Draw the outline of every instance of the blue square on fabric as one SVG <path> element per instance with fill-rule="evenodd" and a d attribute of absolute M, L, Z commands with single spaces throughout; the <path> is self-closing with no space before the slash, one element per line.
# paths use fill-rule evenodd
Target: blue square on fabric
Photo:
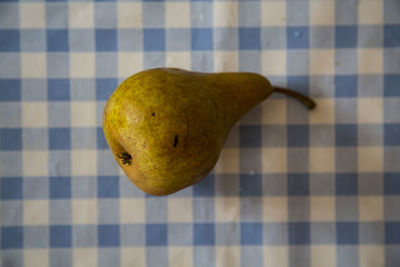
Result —
<path fill-rule="evenodd" d="M 338 222 L 336 225 L 336 235 L 337 243 L 341 245 L 355 245 L 359 243 L 359 224 L 356 222 Z"/>
<path fill-rule="evenodd" d="M 309 48 L 309 28 L 307 27 L 287 27 L 287 48 L 290 49 L 305 49 Z"/>
<path fill-rule="evenodd" d="M 358 136 L 357 125 L 347 124 L 337 124 L 335 127 L 335 138 L 336 146 L 357 146 Z"/>
<path fill-rule="evenodd" d="M 243 196 L 261 196 L 262 194 L 262 179 L 261 174 L 256 174 L 252 175 L 246 174 L 241 174 L 240 177 L 240 195 Z"/>
<path fill-rule="evenodd" d="M 53 101 L 69 101 L 70 99 L 70 84 L 69 79 L 48 79 L 48 100 Z"/>
<path fill-rule="evenodd" d="M 240 135 L 240 147 L 260 147 L 261 145 L 261 135 L 262 130 L 260 125 L 241 125 L 239 129 Z"/>
<path fill-rule="evenodd" d="M 70 225 L 53 225 L 55 226 L 50 226 L 50 247 L 53 248 L 66 248 L 71 247 L 72 243 L 72 229 Z"/>
<path fill-rule="evenodd" d="M 112 224 L 108 225 L 99 225 L 98 228 L 98 238 L 99 246 L 102 247 L 108 247 L 119 246 L 120 244 L 120 230 L 119 225 L 115 225 Z"/>
<path fill-rule="evenodd" d="M 101 101 L 102 100 L 108 100 L 109 97 L 117 87 L 118 85 L 118 79 L 110 78 L 99 78 L 97 79 L 96 80 L 96 99 Z"/>
<path fill-rule="evenodd" d="M 95 32 L 96 51 L 116 51 L 117 49 L 117 30 L 113 29 L 97 29 Z"/>
<path fill-rule="evenodd" d="M 191 44 L 192 50 L 213 50 L 213 30 L 210 28 L 194 28 L 191 30 L 192 46 Z"/>
<path fill-rule="evenodd" d="M 0 79 L 0 101 L 20 101 L 21 99 L 21 80 L 17 79 Z"/>
<path fill-rule="evenodd" d="M 358 181 L 357 174 L 355 173 L 337 173 L 336 176 L 335 184 L 336 190 L 336 195 L 357 195 L 358 189 Z"/>
<path fill-rule="evenodd" d="M 385 195 L 400 195 L 400 173 L 385 173 L 384 176 L 384 189 Z"/>
<path fill-rule="evenodd" d="M 1 194 L 0 197 L 2 200 L 21 199 L 22 199 L 23 193 L 23 183 L 22 178 L 12 178 L 2 177 L 4 178 L 0 178 L 0 190 Z"/>
<path fill-rule="evenodd" d="M 310 94 L 309 93 L 310 84 L 309 80 L 309 76 L 298 75 L 294 75 L 292 76 L 288 76 L 287 79 L 287 87 L 290 88 L 295 88 L 296 90 L 297 91 L 306 95 Z"/>
<path fill-rule="evenodd" d="M 71 177 L 50 177 L 50 193 L 50 198 L 53 199 L 71 198 Z"/>
<path fill-rule="evenodd" d="M 287 188 L 288 186 L 288 195 L 291 196 L 304 196 L 309 194 L 310 188 L 309 174 L 289 174 L 288 177 Z"/>
<path fill-rule="evenodd" d="M 99 176 L 98 179 L 98 197 L 101 198 L 115 198 L 119 197 L 119 176 Z"/>
<path fill-rule="evenodd" d="M 19 226 L 11 226 L 7 227 L 3 226 L 2 228 L 1 226 L 1 248 L 4 249 L 18 249 L 23 248 L 23 228 Z"/>
<path fill-rule="evenodd" d="M 149 246 L 166 246 L 167 244 L 167 224 L 146 224 L 146 245 Z"/>
<path fill-rule="evenodd" d="M 0 128 L 0 150 L 21 150 L 22 148 L 22 130 L 19 128 Z"/>
<path fill-rule="evenodd" d="M 400 25 L 385 25 L 384 28 L 384 46 L 387 47 L 400 47 Z"/>
<path fill-rule="evenodd" d="M 144 50 L 147 51 L 165 51 L 166 43 L 165 29 L 144 29 L 143 32 Z"/>
<path fill-rule="evenodd" d="M 293 223 L 289 223 L 289 244 L 292 245 L 306 245 L 310 244 L 310 223 L 306 222 L 297 222 Z"/>
<path fill-rule="evenodd" d="M 305 147 L 309 146 L 309 126 L 307 125 L 288 125 L 287 132 L 287 143 L 289 147 Z"/>
<path fill-rule="evenodd" d="M 98 127 L 96 131 L 97 139 L 97 149 L 108 149 L 108 145 L 105 138 L 103 129 L 102 127 Z"/>
<path fill-rule="evenodd" d="M 3 30 L 0 30 L 0 52 L 15 52 L 20 50 L 20 35 L 19 30 L 14 30 L 7 29 Z"/>
<path fill-rule="evenodd" d="M 239 29 L 239 49 L 242 50 L 257 50 L 261 48 L 261 32 L 260 28 L 254 27 L 243 28 L 245 27 Z"/>
<path fill-rule="evenodd" d="M 384 77 L 384 96 L 387 97 L 392 97 L 392 96 L 396 97 L 400 97 L 400 74 L 385 74 Z"/>
<path fill-rule="evenodd" d="M 358 88 L 357 81 L 358 77 L 355 75 L 338 75 L 336 76 L 335 77 L 335 96 L 338 97 L 357 97 Z"/>
<path fill-rule="evenodd" d="M 68 51 L 69 49 L 69 43 L 68 30 L 64 29 L 54 29 L 50 30 L 47 30 L 47 51 L 51 52 L 55 52 Z"/>
<path fill-rule="evenodd" d="M 241 231 L 241 245 L 261 245 L 262 243 L 263 232 L 262 227 L 263 229 L 262 223 L 241 223 L 240 227 Z"/>
<path fill-rule="evenodd" d="M 336 26 L 335 29 L 335 47 L 338 48 L 352 48 L 357 47 L 357 38 L 358 40 L 357 33 L 357 26 Z"/>
<path fill-rule="evenodd" d="M 385 146 L 399 146 L 400 144 L 400 123 L 395 123 L 397 124 L 392 123 L 394 124 L 385 124 L 384 127 L 384 142 Z"/>
<path fill-rule="evenodd" d="M 212 223 L 195 223 L 193 228 L 194 234 L 194 245 L 197 246 L 213 246 L 215 243 L 215 225 Z"/>
<path fill-rule="evenodd" d="M 385 225 L 385 243 L 388 244 L 400 244 L 400 222 L 386 222 Z"/>
<path fill-rule="evenodd" d="M 193 196 L 198 197 L 210 197 L 214 196 L 215 188 L 215 177 L 213 173 L 210 173 L 200 182 L 194 185 L 193 186 Z"/>
<path fill-rule="evenodd" d="M 59 127 L 61 128 L 49 128 L 49 134 L 48 132 L 49 140 L 49 149 L 52 150 L 67 150 L 71 148 L 71 135 L 70 128 L 63 128 Z"/>

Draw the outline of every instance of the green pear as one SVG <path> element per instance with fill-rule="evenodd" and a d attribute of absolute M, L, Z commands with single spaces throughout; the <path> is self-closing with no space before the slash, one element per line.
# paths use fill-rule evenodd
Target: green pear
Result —
<path fill-rule="evenodd" d="M 107 101 L 104 111 L 103 120 L 103 128 L 106 140 L 116 160 L 127 176 L 136 186 L 149 194 L 156 195 L 168 195 L 201 181 L 214 167 L 232 126 L 246 113 L 253 107 L 267 98 L 274 92 L 288 94 L 300 100 L 310 109 L 315 108 L 315 103 L 310 99 L 293 91 L 282 88 L 273 87 L 265 77 L 254 73 L 206 73 L 192 72 L 174 68 L 158 68 L 142 71 L 128 78 L 120 84 Z"/>

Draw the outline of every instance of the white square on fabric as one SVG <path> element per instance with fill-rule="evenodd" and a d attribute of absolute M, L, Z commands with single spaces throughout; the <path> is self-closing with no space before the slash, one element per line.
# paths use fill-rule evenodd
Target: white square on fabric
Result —
<path fill-rule="evenodd" d="M 22 203 L 24 203 L 23 211 L 24 215 L 24 225 L 47 225 L 49 222 L 49 201 L 45 200 L 26 200 Z"/>
<path fill-rule="evenodd" d="M 288 246 L 264 246 L 264 266 L 288 267 L 289 265 L 288 261 L 289 257 L 289 255 Z"/>
<path fill-rule="evenodd" d="M 118 28 L 141 28 L 142 26 L 142 3 L 138 2 L 118 2 L 117 6 L 117 10 Z"/>
<path fill-rule="evenodd" d="M 70 108 L 71 127 L 95 127 L 96 125 L 96 103 L 94 102 L 89 101 L 85 102 L 71 102 Z"/>
<path fill-rule="evenodd" d="M 173 27 L 188 28 L 191 26 L 190 15 L 190 2 L 184 1 L 172 2 L 169 1 L 165 2 L 165 19 L 166 27 L 169 28 Z"/>
<path fill-rule="evenodd" d="M 325 50 L 310 50 L 310 57 L 309 74 L 312 75 L 330 75 L 334 74 L 335 66 L 335 51 L 332 49 L 327 50 L 329 49 Z"/>
<path fill-rule="evenodd" d="M 237 51 L 214 51 L 214 71 L 217 72 L 230 72 L 228 71 L 237 72 L 239 69 L 239 59 Z"/>
<path fill-rule="evenodd" d="M 286 124 L 286 120 L 287 116 L 286 112 L 287 108 L 286 107 L 287 103 L 286 99 L 274 99 L 270 98 L 262 103 L 262 124 L 264 125 L 277 124 Z"/>
<path fill-rule="evenodd" d="M 181 246 L 175 247 L 168 247 L 169 261 L 169 266 L 182 266 L 189 267 L 193 266 L 193 248 L 191 247 L 187 247 Z"/>
<path fill-rule="evenodd" d="M 383 221 L 384 219 L 384 204 L 383 197 L 381 196 L 360 196 L 359 199 L 358 203 L 359 207 L 359 217 L 360 221 L 364 222 L 365 221 Z"/>
<path fill-rule="evenodd" d="M 335 21 L 335 2 L 333 1 L 310 1 L 310 16 L 309 14 L 310 21 L 310 25 L 315 25 L 319 26 L 328 25 L 334 25 Z"/>
<path fill-rule="evenodd" d="M 221 152 L 215 167 L 214 169 L 216 174 L 238 174 L 239 172 L 239 150 L 236 148 L 222 148 Z"/>
<path fill-rule="evenodd" d="M 46 54 L 44 53 L 21 53 L 21 72 L 22 78 L 46 78 L 47 74 L 47 63 Z"/>
<path fill-rule="evenodd" d="M 239 198 L 235 197 L 218 197 L 216 198 L 215 199 L 215 218 L 216 222 L 238 222 L 240 218 L 240 205 Z"/>
<path fill-rule="evenodd" d="M 71 159 L 72 175 L 77 176 L 93 175 L 97 175 L 97 151 L 95 150 L 72 150 L 71 153 Z"/>
<path fill-rule="evenodd" d="M 124 79 L 142 70 L 143 70 L 143 53 L 137 52 L 119 52 L 118 55 L 118 77 Z"/>
<path fill-rule="evenodd" d="M 214 27 L 234 27 L 238 25 L 238 2 L 234 1 L 218 1 L 214 2 L 213 12 L 214 16 L 213 17 Z"/>
<path fill-rule="evenodd" d="M 23 151 L 23 175 L 26 176 L 48 176 L 48 151 Z"/>
<path fill-rule="evenodd" d="M 98 214 L 97 199 L 73 199 L 72 202 L 72 220 L 73 224 L 94 224 L 98 223 Z"/>
<path fill-rule="evenodd" d="M 335 168 L 335 151 L 333 147 L 310 147 L 310 160 L 310 172 L 314 173 L 325 172 L 334 172 Z"/>
<path fill-rule="evenodd" d="M 322 266 L 327 267 L 335 267 L 336 265 L 336 246 L 332 245 L 315 245 L 311 246 L 311 267 L 318 267 Z"/>
<path fill-rule="evenodd" d="M 193 220 L 193 206 L 192 199 L 190 198 L 169 198 L 168 201 L 168 222 L 171 223 L 192 222 Z"/>
<path fill-rule="evenodd" d="M 47 102 L 23 102 L 22 105 L 22 126 L 25 127 L 47 127 L 48 125 L 48 109 Z"/>
<path fill-rule="evenodd" d="M 317 106 L 316 110 L 309 112 L 309 118 L 310 124 L 333 124 L 335 121 L 335 103 L 334 99 L 324 98 L 325 99 L 317 98 L 316 99 L 312 99 L 316 102 Z"/>
<path fill-rule="evenodd" d="M 383 53 L 382 49 L 378 48 L 379 49 L 358 49 L 358 74 L 381 74 L 383 71 Z"/>
<path fill-rule="evenodd" d="M 286 50 L 263 50 L 262 53 L 262 74 L 268 77 L 270 75 L 286 75 L 286 56 L 287 58 Z"/>
<path fill-rule="evenodd" d="M 263 197 L 263 222 L 284 222 L 288 220 L 288 204 L 287 200 L 289 200 L 285 197 Z"/>
<path fill-rule="evenodd" d="M 168 67 L 172 67 L 184 69 L 189 70 L 191 69 L 191 53 L 189 52 L 166 52 L 166 66 Z"/>
<path fill-rule="evenodd" d="M 287 150 L 284 148 L 277 148 L 270 147 L 266 148 L 262 148 L 262 172 L 265 173 L 286 173 L 287 171 Z"/>
<path fill-rule="evenodd" d="M 216 266 L 240 267 L 240 262 L 241 264 L 240 257 L 240 247 L 238 246 L 216 246 L 216 257 L 215 262 Z"/>
<path fill-rule="evenodd" d="M 47 249 L 24 249 L 23 252 L 23 257 L 24 267 L 35 267 L 39 266 L 44 267 L 48 267 L 49 265 L 49 249 L 45 248 Z"/>
<path fill-rule="evenodd" d="M 95 77 L 95 57 L 94 53 L 70 53 L 70 74 L 71 78 L 91 78 Z"/>
<path fill-rule="evenodd" d="M 277 1 L 273 2 L 269 1 L 262 1 L 261 4 L 261 26 L 286 26 L 287 17 L 286 16 L 286 2 L 282 1 Z"/>
<path fill-rule="evenodd" d="M 74 248 L 73 251 L 73 266 L 76 267 L 94 267 L 98 266 L 98 249 L 96 248 Z"/>
<path fill-rule="evenodd" d="M 94 4 L 89 2 L 82 2 L 80 3 L 73 2 L 69 3 L 69 27 L 74 28 L 93 28 L 94 24 Z"/>
<path fill-rule="evenodd" d="M 381 98 L 359 98 L 358 101 L 358 122 L 361 123 L 382 123 L 383 121 L 383 99 Z"/>
<path fill-rule="evenodd" d="M 364 147 L 360 146 L 358 148 L 358 171 L 361 172 L 382 172 L 383 170 L 383 161 L 384 157 L 383 152 L 383 147 L 379 146 Z"/>
<path fill-rule="evenodd" d="M 360 261 L 359 266 L 384 266 L 385 264 L 385 246 L 381 245 L 360 245 L 359 248 L 359 255 Z"/>
<path fill-rule="evenodd" d="M 46 19 L 45 12 L 45 3 L 27 3 L 21 2 L 23 3 L 19 3 L 19 9 L 20 27 L 23 28 L 30 28 L 28 29 L 37 28 L 45 28 L 46 24 L 45 17 Z"/>
<path fill-rule="evenodd" d="M 312 196 L 310 199 L 310 220 L 316 222 L 330 222 L 335 221 L 335 215 L 336 217 L 335 208 L 335 198 L 331 196 Z"/>
<path fill-rule="evenodd" d="M 145 199 L 141 198 L 123 198 L 121 199 L 120 200 L 120 222 L 128 224 L 133 223 L 144 223 L 146 218 L 146 213 L 145 215 L 146 208 L 145 203 Z"/>
<path fill-rule="evenodd" d="M 382 0 L 361 0 L 357 2 L 358 6 L 358 23 L 361 24 L 376 24 L 380 25 L 383 24 L 383 9 L 384 1 Z"/>
<path fill-rule="evenodd" d="M 121 266 L 129 266 L 142 267 L 146 267 L 146 252 L 145 247 L 121 247 L 120 250 Z"/>

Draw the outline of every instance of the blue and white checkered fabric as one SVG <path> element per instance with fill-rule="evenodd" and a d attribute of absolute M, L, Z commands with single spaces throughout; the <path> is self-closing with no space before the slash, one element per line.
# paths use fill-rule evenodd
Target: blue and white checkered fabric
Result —
<path fill-rule="evenodd" d="M 332 267 L 398 267 L 400 261 L 400 0 L 393 0 L 205 1 L 70 1 L 0 0 L 0 264 L 5 267 L 130 266 L 141 267 L 178 266 L 193 267 L 211 266 Z M 275 96 L 256 107 L 234 127 L 214 170 L 202 183 L 167 197 L 151 197 L 136 189 L 121 172 L 105 142 L 101 126 L 103 108 L 108 97 L 121 81 L 137 71 L 158 66 L 172 66 L 199 71 L 248 71 L 260 73 L 270 78 L 274 84 L 298 90 L 317 99 L 318 108 L 310 113 L 294 100 Z"/>

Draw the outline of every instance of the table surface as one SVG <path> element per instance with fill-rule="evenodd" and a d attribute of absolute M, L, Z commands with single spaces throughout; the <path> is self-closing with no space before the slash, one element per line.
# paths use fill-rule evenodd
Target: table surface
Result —
<path fill-rule="evenodd" d="M 105 266 L 277 266 L 281 267 L 334 266 L 359 267 L 400 267 L 400 0 L 278 1 L 45 1 L 2 1 L 0 5 L 0 262 L 3 266 Z M 103 108 L 109 96 L 121 81 L 137 71 L 160 66 L 172 66 L 198 71 L 250 71 L 266 75 L 275 85 L 286 86 L 315 98 L 319 107 L 310 113 L 292 99 L 276 95 L 256 107 L 234 126 L 214 170 L 199 184 L 167 197 L 153 197 L 145 194 L 132 185 L 118 167 L 105 141 L 101 126 Z"/>

